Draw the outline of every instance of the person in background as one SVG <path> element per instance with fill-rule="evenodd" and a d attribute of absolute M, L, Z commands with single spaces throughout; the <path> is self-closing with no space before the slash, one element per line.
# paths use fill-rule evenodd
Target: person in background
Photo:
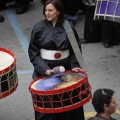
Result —
<path fill-rule="evenodd" d="M 75 26 L 77 22 L 78 14 L 79 10 L 81 10 L 85 12 L 86 8 L 83 2 L 81 1 L 83 0 L 73 0 L 75 1 L 71 0 L 61 0 L 63 4 L 64 8 L 64 12 L 67 20 L 73 23 L 74 27 Z"/>
<path fill-rule="evenodd" d="M 33 80 L 41 76 L 52 75 L 52 69 L 57 66 L 62 66 L 66 69 L 64 70 L 71 70 L 75 72 L 77 72 L 81 69 L 79 64 L 74 53 L 69 40 L 67 36 L 66 32 L 63 26 L 64 20 L 65 19 L 64 14 L 63 4 L 62 4 L 61 0 L 47 0 L 44 5 L 43 8 L 43 13 L 45 17 L 45 19 L 39 22 L 33 27 L 30 40 L 28 51 L 30 61 L 33 65 L 34 69 L 33 75 L 32 76 Z M 72 119 L 79 120 L 84 120 L 84 111 L 83 106 L 82 106 L 72 110 L 68 111 L 59 113 L 42 113 L 35 110 L 35 120 L 68 120 Z M 81 50 L 81 47 L 80 40 L 73 24 L 70 23 L 71 27 L 72 28 L 76 39 L 75 39 L 78 43 Z M 56 53 L 60 53 L 59 55 Z"/>
<path fill-rule="evenodd" d="M 94 108 L 97 113 L 95 116 L 97 118 L 101 118 L 103 120 L 116 120 L 110 116 L 114 113 L 115 113 L 117 104 L 116 101 L 114 94 L 114 91 L 113 90 L 104 88 L 105 89 L 98 89 L 94 92 L 92 100 L 92 104 Z"/>
<path fill-rule="evenodd" d="M 27 10 L 28 12 L 29 7 L 29 3 L 34 1 L 32 0 L 0 0 L 0 10 L 2 10 L 6 9 L 6 4 L 10 2 L 15 1 L 16 7 L 16 14 L 22 14 L 26 12 Z"/>
<path fill-rule="evenodd" d="M 26 12 L 27 10 L 28 12 L 29 7 L 29 3 L 34 1 L 32 0 L 16 0 L 17 9 L 16 10 L 16 14 L 22 14 Z"/>
<path fill-rule="evenodd" d="M 91 43 L 100 42 L 101 40 L 101 33 L 100 35 L 101 31 L 101 22 L 94 20 L 95 5 L 95 2 L 87 4 L 86 5 L 85 20 L 84 25 L 84 37 L 85 38 L 81 39 L 81 44 Z"/>
<path fill-rule="evenodd" d="M 73 22 L 71 23 L 75 26 L 77 22 L 78 14 L 79 10 L 81 10 L 85 12 L 86 8 L 83 2 L 81 1 L 83 0 L 74 0 L 76 1 L 70 0 L 61 0 L 64 7 L 64 12 L 65 16 L 68 21 Z M 42 0 L 40 1 L 44 4 L 46 1 L 47 0 Z"/>
<path fill-rule="evenodd" d="M 116 22 L 109 21 L 105 20 L 102 20 L 101 25 L 101 41 L 102 41 L 105 48 L 109 48 L 115 45 L 116 45 L 120 44 L 120 39 L 119 41 L 120 35 L 120 24 Z"/>

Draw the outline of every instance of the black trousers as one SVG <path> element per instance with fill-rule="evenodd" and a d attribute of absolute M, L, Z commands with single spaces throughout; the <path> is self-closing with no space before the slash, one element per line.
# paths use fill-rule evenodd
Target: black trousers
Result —
<path fill-rule="evenodd" d="M 62 0 L 63 6 L 64 6 L 64 10 L 65 14 L 73 16 L 75 16 L 80 9 L 83 10 L 85 10 L 85 7 L 83 2 L 81 1 L 83 0 Z M 73 6 L 74 6 L 74 7 L 73 8 Z"/>
<path fill-rule="evenodd" d="M 42 113 L 35 111 L 35 120 L 85 120 L 84 116 L 83 107 L 79 107 L 81 108 L 78 108 L 74 110 L 69 111 L 60 113 L 52 113 L 50 114 L 46 113 L 48 114 Z"/>
<path fill-rule="evenodd" d="M 86 5 L 85 21 L 84 26 L 84 39 L 88 42 L 99 42 L 100 41 L 100 37 L 101 33 L 100 35 L 101 29 L 101 22 L 93 20 L 94 16 L 95 6 L 90 6 Z"/>
<path fill-rule="evenodd" d="M 101 41 L 102 41 L 107 44 L 110 44 L 115 45 L 120 43 L 120 27 L 119 23 L 117 23 L 109 21 L 102 21 L 101 28 Z"/>

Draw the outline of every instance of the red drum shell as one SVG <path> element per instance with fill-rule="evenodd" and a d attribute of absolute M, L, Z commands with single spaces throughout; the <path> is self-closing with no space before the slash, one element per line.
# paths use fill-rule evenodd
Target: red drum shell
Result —
<path fill-rule="evenodd" d="M 45 78 L 43 76 L 35 79 L 31 82 L 29 88 L 31 95 L 34 109 L 39 112 L 48 113 L 58 113 L 72 110 L 84 105 L 85 104 L 92 98 L 91 91 L 91 87 L 88 81 L 88 78 L 86 73 L 82 71 L 80 71 L 78 72 L 84 75 L 84 76 L 80 81 L 74 84 L 63 88 L 47 90 L 37 90 L 32 87 L 32 85 L 36 82 L 41 80 L 39 79 Z M 70 73 L 73 71 L 69 70 L 68 70 L 64 72 L 66 73 Z M 73 95 L 74 94 L 76 95 Z"/>
<path fill-rule="evenodd" d="M 0 99 L 1 99 L 13 93 L 16 89 L 18 85 L 18 79 L 16 69 L 16 59 L 14 53 L 8 49 L 4 48 L 0 48 L 0 51 L 7 53 L 11 56 L 12 56 L 14 60 L 13 63 L 9 64 L 11 65 L 7 67 L 2 70 L 0 70 Z"/>

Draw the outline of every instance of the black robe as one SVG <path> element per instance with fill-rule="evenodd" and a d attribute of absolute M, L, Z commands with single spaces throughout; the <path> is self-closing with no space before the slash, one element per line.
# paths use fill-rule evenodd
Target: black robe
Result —
<path fill-rule="evenodd" d="M 75 67 L 80 67 L 80 66 L 76 58 L 65 31 L 63 25 L 62 25 L 58 23 L 53 27 L 51 22 L 49 22 L 41 21 L 34 26 L 32 31 L 31 36 L 30 42 L 28 50 L 30 60 L 34 67 L 33 79 L 34 79 L 42 75 L 45 75 L 46 70 L 51 69 L 57 66 L 61 66 L 60 65 L 64 66 L 66 70 L 69 70 Z M 60 113 L 50 114 L 42 113 L 35 111 L 35 120 L 68 120 L 72 119 L 79 120 L 84 120 L 84 114 L 83 107 L 76 108 L 78 109 Z M 61 60 L 46 60 L 40 57 L 40 50 L 41 48 L 49 50 L 68 50 L 69 48 L 69 57 Z M 80 40 L 74 28 L 74 26 L 72 26 L 76 39 L 81 49 L 80 43 Z"/>

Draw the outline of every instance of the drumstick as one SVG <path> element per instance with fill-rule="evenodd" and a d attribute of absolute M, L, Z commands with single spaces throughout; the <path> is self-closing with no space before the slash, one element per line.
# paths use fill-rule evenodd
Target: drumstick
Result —
<path fill-rule="evenodd" d="M 54 74 L 60 73 L 65 71 L 65 68 L 62 66 L 56 66 L 58 67 L 54 67 L 52 71 Z"/>

